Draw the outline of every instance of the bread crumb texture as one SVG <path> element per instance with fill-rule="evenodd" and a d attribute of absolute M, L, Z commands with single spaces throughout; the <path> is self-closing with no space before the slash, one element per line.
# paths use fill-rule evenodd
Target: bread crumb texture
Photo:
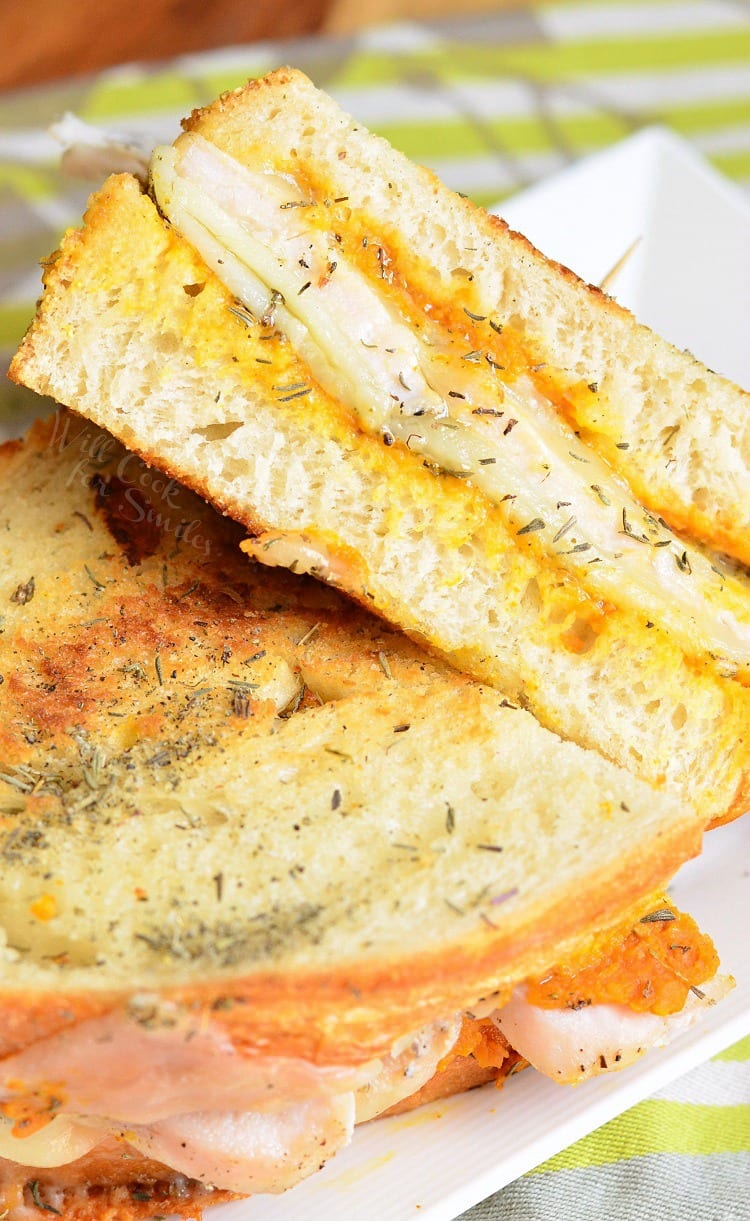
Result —
<path fill-rule="evenodd" d="M 541 556 L 532 535 L 519 539 L 501 510 L 466 481 L 433 474 L 416 454 L 363 434 L 350 412 L 318 387 L 282 335 L 231 314 L 232 298 L 190 248 L 165 224 L 133 178 L 114 177 L 92 201 L 84 230 L 69 235 L 46 273 L 47 287 L 40 314 L 13 366 L 17 377 L 83 412 L 162 469 L 178 476 L 260 538 L 263 549 L 288 534 L 339 558 L 328 579 L 450 661 L 530 709 L 540 722 L 699 807 L 705 823 L 722 821 L 744 811 L 748 802 L 750 691 L 722 673 L 709 656 L 687 656 L 667 632 L 643 615 L 593 597 L 577 577 Z M 538 329 L 549 312 L 536 302 L 533 274 L 521 302 L 521 272 L 536 268 L 534 252 L 515 239 L 507 252 L 505 230 L 456 197 L 441 198 L 440 223 L 453 225 L 453 237 L 431 235 L 434 266 L 453 263 L 457 232 L 481 253 L 472 256 L 483 269 L 459 290 L 468 308 L 483 309 L 490 298 L 498 316 L 523 315 L 525 327 Z M 412 168 L 400 180 L 373 174 L 367 198 L 356 174 L 338 187 L 361 228 L 386 215 L 402 225 L 410 206 L 413 226 L 436 226 L 438 211 L 424 199 L 439 188 Z M 243 156 L 254 127 L 229 123 L 238 102 L 231 97 L 218 110 L 200 118 L 201 131 Z M 625 343 L 616 330 L 625 315 L 607 306 L 607 327 L 590 327 L 590 341 L 605 345 L 578 360 L 603 387 L 606 346 Z M 404 253 L 413 230 L 389 230 L 381 218 L 396 267 L 402 262 L 404 277 L 418 280 L 427 263 Z M 363 146 L 395 170 L 394 154 L 370 135 Z M 378 211 L 389 180 L 400 193 L 397 212 Z M 327 164 L 310 124 L 304 165 L 317 150 L 321 176 Z M 577 358 L 565 348 L 554 363 L 575 366 Z M 585 290 L 570 276 L 562 282 L 574 296 Z M 287 390 L 302 383 L 311 387 L 303 398 Z M 361 132 L 346 130 L 347 142 L 365 140 Z"/>
<path fill-rule="evenodd" d="M 0 1051 L 5 1054 L 73 1019 L 106 1011 L 118 997 L 155 986 L 187 1004 L 203 1004 L 257 1043 L 272 1038 L 290 1053 L 363 1057 L 406 1029 L 472 1003 L 487 990 L 546 967 L 592 924 L 609 924 L 655 889 L 700 845 L 696 814 L 595 755 L 557 738 L 500 695 L 457 674 L 318 582 L 254 565 L 239 552 L 241 529 L 92 425 L 62 412 L 2 450 L 0 597 L 4 606 L 0 728 L 3 874 Z"/>

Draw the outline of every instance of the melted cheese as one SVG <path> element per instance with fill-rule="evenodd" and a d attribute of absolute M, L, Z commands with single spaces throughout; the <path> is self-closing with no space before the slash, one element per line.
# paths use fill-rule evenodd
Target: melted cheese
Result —
<path fill-rule="evenodd" d="M 85 1124 L 76 1119 L 60 1115 L 56 1117 L 42 1129 L 28 1136 L 20 1137 L 13 1134 L 14 1122 L 0 1117 L 0 1157 L 16 1162 L 20 1160 L 29 1167 L 46 1168 L 64 1165 L 83 1156 L 100 1143 L 102 1137 L 99 1125 Z"/>
<path fill-rule="evenodd" d="M 461 1029 L 461 1018 L 454 1018 L 443 1022 L 437 1022 L 414 1035 L 409 1036 L 393 1049 L 391 1055 L 385 1058 L 376 1072 L 355 1093 L 356 1122 L 363 1122 L 378 1115 L 419 1090 L 434 1074 L 439 1064 L 455 1044 Z"/>
<path fill-rule="evenodd" d="M 481 352 L 466 352 L 446 330 L 434 326 L 415 331 L 363 272 L 347 260 L 325 221 L 325 205 L 305 196 L 294 182 L 279 174 L 252 172 L 194 133 L 183 136 L 175 147 L 155 150 L 151 175 L 159 206 L 254 317 L 281 329 L 322 387 L 355 411 L 365 429 L 390 444 L 398 440 L 439 470 L 470 480 L 496 503 L 502 504 L 512 529 L 530 545 L 543 547 L 557 562 L 577 573 L 594 595 L 635 610 L 663 624 L 687 650 L 711 651 L 734 667 L 750 667 L 750 626 L 744 593 L 733 580 L 646 511 L 597 453 L 583 445 L 527 375 L 503 378 L 501 368 Z"/>
<path fill-rule="evenodd" d="M 363 568 L 352 551 L 340 540 L 310 532 L 304 534 L 269 532 L 254 539 L 245 540 L 241 545 L 242 549 L 268 567 L 285 567 L 298 574 L 308 574 L 333 584 L 351 584 L 355 581 L 357 570 Z"/>

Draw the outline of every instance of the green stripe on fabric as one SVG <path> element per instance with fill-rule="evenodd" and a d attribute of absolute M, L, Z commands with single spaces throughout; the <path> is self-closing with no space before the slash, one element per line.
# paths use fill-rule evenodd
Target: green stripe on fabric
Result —
<path fill-rule="evenodd" d="M 663 1153 L 672 1153 L 698 1156 L 750 1151 L 750 1107 L 745 1105 L 725 1106 L 707 1106 L 650 1099 L 639 1104 L 533 1170 L 531 1174 L 609 1164 L 628 1158 Z"/>
<path fill-rule="evenodd" d="M 719 1061 L 728 1061 L 733 1062 L 750 1060 L 750 1034 L 737 1043 L 717 1054 L 713 1059 Z"/>
<path fill-rule="evenodd" d="M 33 302 L 22 304 L 6 304 L 0 303 L 0 348 L 14 349 L 18 345 L 34 316 L 35 306 Z"/>
<path fill-rule="evenodd" d="M 501 47 L 472 42 L 414 52 L 406 57 L 361 52 L 344 63 L 331 84 L 339 87 L 356 88 L 397 83 L 404 80 L 405 68 L 434 74 L 440 80 L 468 80 L 505 73 L 522 73 L 536 80 L 552 81 L 567 77 L 584 77 L 604 73 L 658 72 L 746 62 L 750 55 L 750 22 L 747 30 L 719 30 L 599 40 L 585 40 L 563 44 L 539 43 Z"/>
<path fill-rule="evenodd" d="M 739 179 L 750 179 L 750 149 L 718 154 L 708 154 L 708 158 L 715 168 L 730 178 Z"/>
<path fill-rule="evenodd" d="M 665 107 L 654 111 L 653 117 L 665 123 L 681 134 L 688 136 L 716 127 L 729 126 L 750 122 L 750 73 L 748 79 L 748 96 L 734 99 L 717 101 L 704 101 L 699 103 Z"/>
<path fill-rule="evenodd" d="M 477 205 L 486 209 L 492 207 L 516 192 L 516 188 L 504 188 L 506 189 L 486 190 L 481 190 L 470 193 L 470 199 Z"/>
<path fill-rule="evenodd" d="M 225 70 L 200 76 L 197 81 L 198 88 L 203 97 L 201 105 L 212 100 L 224 93 L 232 90 L 272 70 L 278 61 L 269 59 L 266 63 L 259 65 L 256 60 L 248 64 L 244 70 L 240 67 L 229 71 Z"/>
<path fill-rule="evenodd" d="M 376 124 L 375 129 L 393 145 L 414 160 L 446 158 L 463 158 L 511 152 L 522 156 L 556 149 L 567 154 L 588 152 L 627 137 L 633 132 L 633 121 L 626 116 L 601 111 L 575 115 L 544 116 L 539 114 L 518 117 L 477 120 L 462 118 L 444 121 L 422 120 Z M 687 138 L 727 123 L 750 122 L 750 96 L 733 101 L 670 108 L 650 113 L 647 122 L 660 121 Z"/>
<path fill-rule="evenodd" d="M 669 71 L 683 68 L 708 67 L 715 64 L 745 62 L 750 54 L 750 23 L 747 30 L 719 31 L 703 31 L 699 33 L 674 33 L 650 37 L 646 35 L 602 41 L 589 41 L 510 47 L 499 51 L 475 46 L 453 48 L 445 56 L 446 68 L 456 61 L 460 70 L 470 64 L 480 71 L 483 60 L 493 60 L 507 69 L 526 72 L 538 79 L 552 80 L 565 76 L 588 76 L 601 73 Z"/>
<path fill-rule="evenodd" d="M 553 118 L 539 114 L 515 118 L 472 121 L 465 119 L 436 123 L 429 120 L 379 125 L 377 131 L 411 158 L 468 157 L 510 152 L 521 156 L 554 150 L 568 153 L 588 150 L 606 145 L 632 134 L 633 124 L 624 117 L 604 112 L 562 116 Z"/>
<path fill-rule="evenodd" d="M 437 122 L 427 120 L 372 125 L 375 131 L 412 160 L 447 158 L 466 158 L 486 154 L 492 149 L 489 137 L 498 125 L 488 123 L 474 124 L 467 120 L 457 119 Z"/>
<path fill-rule="evenodd" d="M 57 163 L 48 167 L 40 166 L 30 166 L 4 161 L 0 166 L 0 190 L 13 192 L 27 200 L 47 199 L 61 195 L 64 189 Z M 0 198 L 0 203 L 6 202 Z"/>
<path fill-rule="evenodd" d="M 80 114 L 85 120 L 92 121 L 163 112 L 176 111 L 181 114 L 188 111 L 201 100 L 197 95 L 194 83 L 187 78 L 176 73 L 155 73 L 154 75 L 140 74 L 125 78 L 108 79 L 104 77 L 94 83 L 82 104 Z"/>

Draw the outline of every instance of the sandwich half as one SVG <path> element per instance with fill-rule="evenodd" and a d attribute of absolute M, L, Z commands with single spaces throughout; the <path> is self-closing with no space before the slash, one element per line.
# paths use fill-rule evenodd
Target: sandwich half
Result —
<path fill-rule="evenodd" d="M 260 561 L 314 574 L 345 591 L 443 658 L 531 710 L 540 722 L 698 807 L 706 824 L 729 820 L 747 807 L 750 764 L 750 603 L 746 573 L 750 494 L 747 395 L 640 326 L 622 309 L 367 132 L 297 72 L 284 69 L 193 114 L 176 146 L 155 151 L 150 196 L 132 176 L 113 177 L 92 201 L 83 230 L 69 234 L 47 267 L 39 314 L 12 365 L 11 376 L 89 416 L 155 465 L 183 480 L 248 529 L 247 551 Z"/>
<path fill-rule="evenodd" d="M 318 582 L 258 566 L 239 551 L 243 530 L 90 424 L 63 412 L 0 449 L 0 760 L 0 928 L 0 1212 L 15 1221 L 46 1211 L 76 1221 L 199 1214 L 205 1205 L 235 1196 L 283 1190 L 313 1171 L 349 1139 L 354 1122 L 505 1075 L 527 1060 L 562 1082 L 617 1068 L 686 1027 L 726 990 L 711 943 L 663 894 L 669 877 L 700 846 L 702 819 L 696 810 L 575 744 L 562 741 L 494 690 L 462 676 Z"/>

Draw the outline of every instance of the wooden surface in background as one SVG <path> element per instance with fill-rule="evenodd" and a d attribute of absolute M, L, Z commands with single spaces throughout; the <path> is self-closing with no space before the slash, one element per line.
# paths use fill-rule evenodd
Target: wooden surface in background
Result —
<path fill-rule="evenodd" d="M 24 0 L 0 0 L 0 91 L 96 71 L 122 62 L 166 59 L 179 54 L 233 44 L 306 35 L 319 32 L 346 34 L 365 26 L 388 20 L 450 16 L 513 6 L 521 0 L 279 0 L 129 0 Z"/>
<path fill-rule="evenodd" d="M 131 61 L 164 59 L 179 54 L 233 44 L 314 33 L 321 27 L 328 0 L 185 0 L 0 0 L 0 91 L 93 71 L 115 64 Z"/>

